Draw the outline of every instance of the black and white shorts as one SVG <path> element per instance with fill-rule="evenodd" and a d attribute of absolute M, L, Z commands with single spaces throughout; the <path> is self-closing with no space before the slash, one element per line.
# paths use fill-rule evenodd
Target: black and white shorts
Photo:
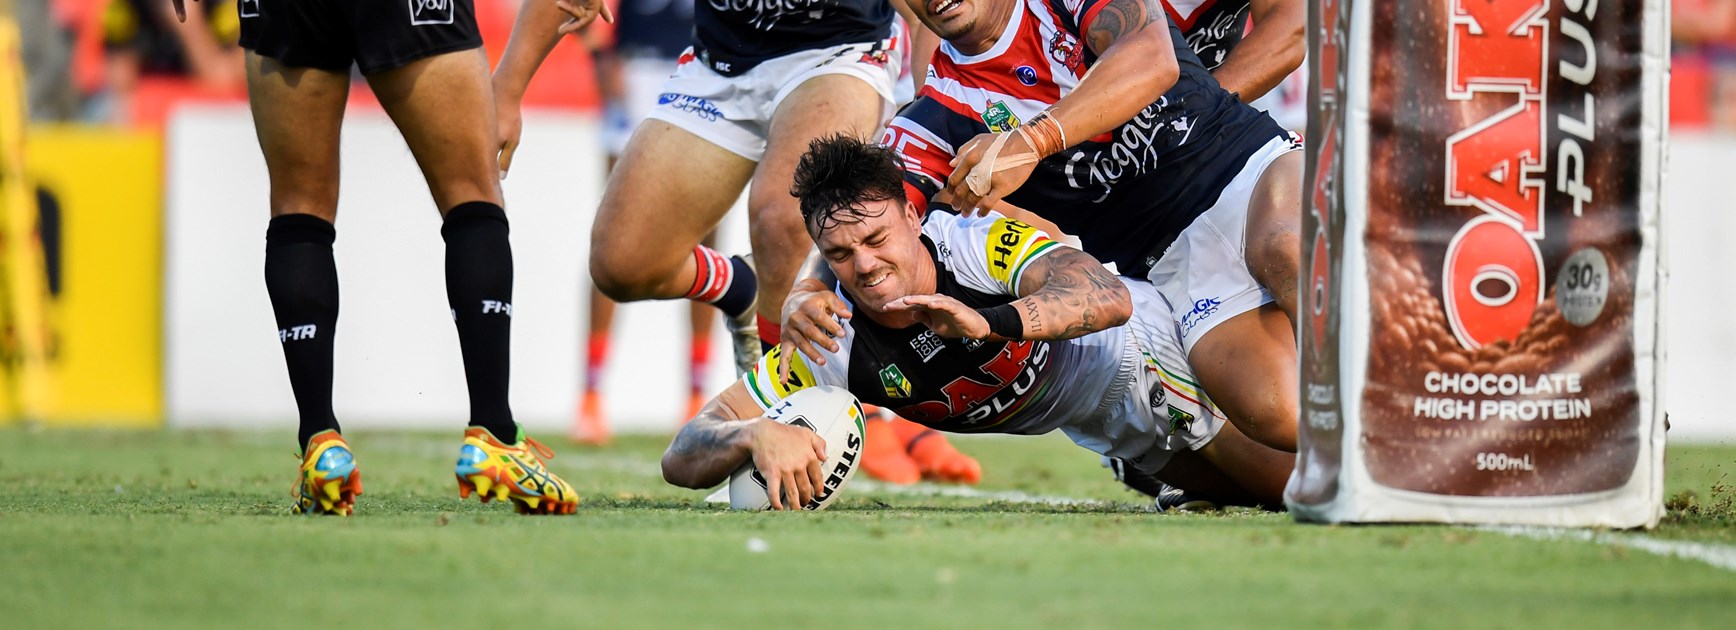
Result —
<path fill-rule="evenodd" d="M 289 66 L 347 71 L 353 62 L 365 74 L 395 69 L 425 57 L 480 47 L 481 39 L 475 20 L 473 0 L 237 0 L 241 27 L 239 45 Z"/>

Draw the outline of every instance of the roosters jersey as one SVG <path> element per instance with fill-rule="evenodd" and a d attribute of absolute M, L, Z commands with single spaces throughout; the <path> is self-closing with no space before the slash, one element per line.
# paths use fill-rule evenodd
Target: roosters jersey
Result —
<path fill-rule="evenodd" d="M 1178 26 L 1191 50 L 1198 56 L 1205 68 L 1209 71 L 1217 69 L 1245 34 L 1251 9 L 1249 0 L 1163 0 L 1164 7 L 1171 20 Z"/>
<path fill-rule="evenodd" d="M 1005 198 L 1013 205 L 1035 212 L 1081 240 L 1086 250 L 1128 275 L 1142 276 L 1179 232 L 1215 203 L 1221 190 L 1241 171 L 1249 156 L 1285 131 L 1263 113 L 1245 105 L 1218 85 L 1172 23 L 1169 28 L 1181 72 L 1173 88 L 1118 128 L 1043 159 L 1024 185 Z M 1022 10 L 1013 11 L 999 41 L 983 54 L 967 55 L 945 43 L 935 54 L 920 96 L 896 115 L 882 139 L 904 159 L 909 196 L 921 207 L 945 184 L 956 149 L 980 133 L 1011 131 L 1072 91 L 1096 60 L 1079 37 L 1109 0 L 1021 0 Z"/>
<path fill-rule="evenodd" d="M 1168 429 L 1153 421 L 1154 413 L 1127 413 L 1146 408 L 1146 400 L 1201 396 L 1179 380 L 1153 385 L 1153 393 L 1142 389 L 1142 370 L 1154 370 L 1161 354 L 1179 376 L 1187 373 L 1174 338 L 1174 325 L 1160 306 L 1134 310 L 1134 322 L 1068 340 L 999 342 L 940 337 L 923 325 L 888 329 L 863 316 L 838 321 L 845 329 L 836 353 L 825 351 L 826 364 L 811 363 L 798 352 L 770 351 L 742 382 L 764 411 L 799 389 L 821 385 L 844 387 L 866 404 L 877 404 L 915 422 L 951 432 L 1002 432 L 1006 434 L 1042 434 L 1058 429 L 1093 451 L 1129 456 L 1144 454 Z M 928 212 L 921 237 L 936 266 L 937 292 L 978 308 L 1011 303 L 1030 264 L 1064 246 L 1031 226 L 990 213 L 987 217 L 961 217 L 950 212 Z M 1166 331 L 1171 344 L 1141 344 L 1138 330 Z M 790 381 L 778 382 L 779 363 L 790 363 Z M 1192 408 L 1188 417 L 1208 418 L 1213 412 Z M 1170 352 L 1141 351 L 1148 345 L 1165 345 Z M 1123 278 L 1132 289 L 1147 283 Z M 848 303 L 849 294 L 837 292 Z"/>
<path fill-rule="evenodd" d="M 895 13 L 886 0 L 695 0 L 696 51 L 700 60 L 714 71 L 725 76 L 738 76 L 764 61 L 796 52 L 853 43 L 877 42 L 889 38 Z"/>

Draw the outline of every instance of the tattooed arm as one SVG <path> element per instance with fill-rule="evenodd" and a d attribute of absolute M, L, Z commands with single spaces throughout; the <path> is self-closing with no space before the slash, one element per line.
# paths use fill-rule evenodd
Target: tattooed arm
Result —
<path fill-rule="evenodd" d="M 1023 273 L 1018 290 L 1023 296 L 1007 305 L 1016 311 L 1023 340 L 1060 340 L 1074 338 L 1126 323 L 1132 312 L 1131 296 L 1126 287 L 1097 260 L 1084 252 L 1070 247 L 1060 247 L 1033 261 Z M 887 310 L 907 310 L 913 312 L 919 321 L 946 338 L 1000 339 L 983 313 L 994 309 L 974 310 L 954 298 L 943 295 L 916 295 L 897 299 L 887 305 Z"/>
<path fill-rule="evenodd" d="M 807 503 L 823 486 L 821 467 L 826 453 L 824 440 L 808 430 L 763 418 L 742 381 L 737 381 L 703 408 L 676 436 L 662 458 L 664 480 L 673 485 L 697 489 L 709 488 L 726 480 L 733 472 L 751 459 L 767 481 L 767 491 L 774 509 L 796 508 Z"/>
<path fill-rule="evenodd" d="M 1254 28 L 1230 53 L 1212 74 L 1223 88 L 1238 95 L 1243 102 L 1250 102 L 1264 95 L 1279 84 L 1303 62 L 1306 49 L 1305 33 L 1307 4 L 1306 0 L 1252 0 L 1251 5 Z"/>
<path fill-rule="evenodd" d="M 1080 24 L 1086 44 L 1099 58 L 1077 88 L 1056 103 L 1051 110 L 1062 126 L 1067 140 L 1071 144 L 1105 133 L 1130 120 L 1140 111 L 1154 102 L 1173 86 L 1180 73 L 1170 37 L 1169 20 L 1157 0 L 1109 0 L 1089 22 Z"/>

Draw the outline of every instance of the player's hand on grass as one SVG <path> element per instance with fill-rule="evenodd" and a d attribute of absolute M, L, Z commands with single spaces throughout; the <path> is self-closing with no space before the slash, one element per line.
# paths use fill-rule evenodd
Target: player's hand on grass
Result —
<path fill-rule="evenodd" d="M 911 312 L 916 319 L 942 337 L 953 338 L 984 339 L 990 336 L 990 327 L 985 318 L 974 309 L 951 297 L 937 294 L 907 296 L 893 300 L 886 305 L 887 312 Z"/>
<path fill-rule="evenodd" d="M 569 15 L 570 19 L 559 27 L 559 33 L 563 35 L 575 33 L 579 31 L 596 19 L 600 17 L 606 22 L 613 23 L 615 19 L 605 0 L 556 0 L 555 5 Z"/>
<path fill-rule="evenodd" d="M 988 160 L 988 152 L 1000 134 L 988 133 L 980 134 L 965 144 L 951 162 L 953 169 L 944 191 L 954 208 L 963 216 L 980 216 L 995 208 L 1005 196 L 1018 189 L 1030 176 L 1038 163 L 1034 160 L 1027 163 L 1013 165 L 1020 156 L 1036 157 L 1036 153 L 1023 134 L 1008 132 L 1009 137 L 995 157 L 994 171 L 985 190 L 973 191 L 967 180 L 974 169 Z"/>
<path fill-rule="evenodd" d="M 818 347 L 836 353 L 839 349 L 838 339 L 844 336 L 845 330 L 837 318 L 850 319 L 852 314 L 848 305 L 820 281 L 813 278 L 800 278 L 792 287 L 781 310 L 782 330 L 780 336 L 780 346 L 784 348 L 786 357 L 790 348 L 794 348 L 817 364 L 824 366 L 826 362 Z M 788 382 L 790 361 L 781 361 L 778 376 L 779 382 Z"/>
<path fill-rule="evenodd" d="M 783 424 L 773 420 L 761 418 L 750 429 L 749 446 L 755 466 L 765 479 L 772 509 L 781 510 L 799 510 L 811 500 L 824 488 L 822 466 L 826 456 L 825 440 L 812 431 L 801 427 Z"/>

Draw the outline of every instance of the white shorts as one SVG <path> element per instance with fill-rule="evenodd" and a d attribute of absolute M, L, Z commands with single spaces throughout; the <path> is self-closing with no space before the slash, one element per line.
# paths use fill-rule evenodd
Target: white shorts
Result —
<path fill-rule="evenodd" d="M 1273 301 L 1272 295 L 1255 280 L 1246 265 L 1245 232 L 1251 198 L 1260 177 L 1271 163 L 1280 156 L 1302 148 L 1302 138 L 1292 132 L 1283 137 L 1275 138 L 1250 157 L 1242 170 L 1221 193 L 1216 203 L 1182 231 L 1146 277 L 1171 306 L 1183 349 L 1189 355 L 1199 339 L 1222 322 Z"/>
<path fill-rule="evenodd" d="M 622 60 L 622 94 L 619 101 L 607 103 L 601 133 L 601 141 L 609 156 L 618 157 L 624 152 L 628 139 L 641 122 L 646 119 L 657 104 L 664 84 L 676 67 L 676 59 L 650 56 L 627 57 Z"/>
<path fill-rule="evenodd" d="M 663 84 L 655 106 L 648 117 L 673 124 L 735 154 L 756 162 L 762 160 L 773 113 L 792 91 L 810 79 L 835 74 L 854 76 L 872 87 L 882 100 L 881 121 L 888 119 L 894 110 L 895 88 L 907 55 L 907 38 L 892 37 L 880 42 L 848 44 L 798 52 L 765 61 L 740 76 L 724 77 L 693 57 L 692 49 L 682 55 L 683 61 Z"/>
<path fill-rule="evenodd" d="M 1156 438 L 1143 453 L 1104 453 L 1122 459 L 1142 470 L 1153 472 L 1160 470 L 1177 451 L 1201 449 L 1217 436 L 1227 419 L 1201 389 L 1183 351 L 1179 332 L 1167 302 L 1154 286 L 1144 282 L 1128 281 L 1134 312 L 1127 325 L 1142 360 L 1129 387 L 1121 417 L 1132 419 L 1132 424 L 1146 426 Z"/>

